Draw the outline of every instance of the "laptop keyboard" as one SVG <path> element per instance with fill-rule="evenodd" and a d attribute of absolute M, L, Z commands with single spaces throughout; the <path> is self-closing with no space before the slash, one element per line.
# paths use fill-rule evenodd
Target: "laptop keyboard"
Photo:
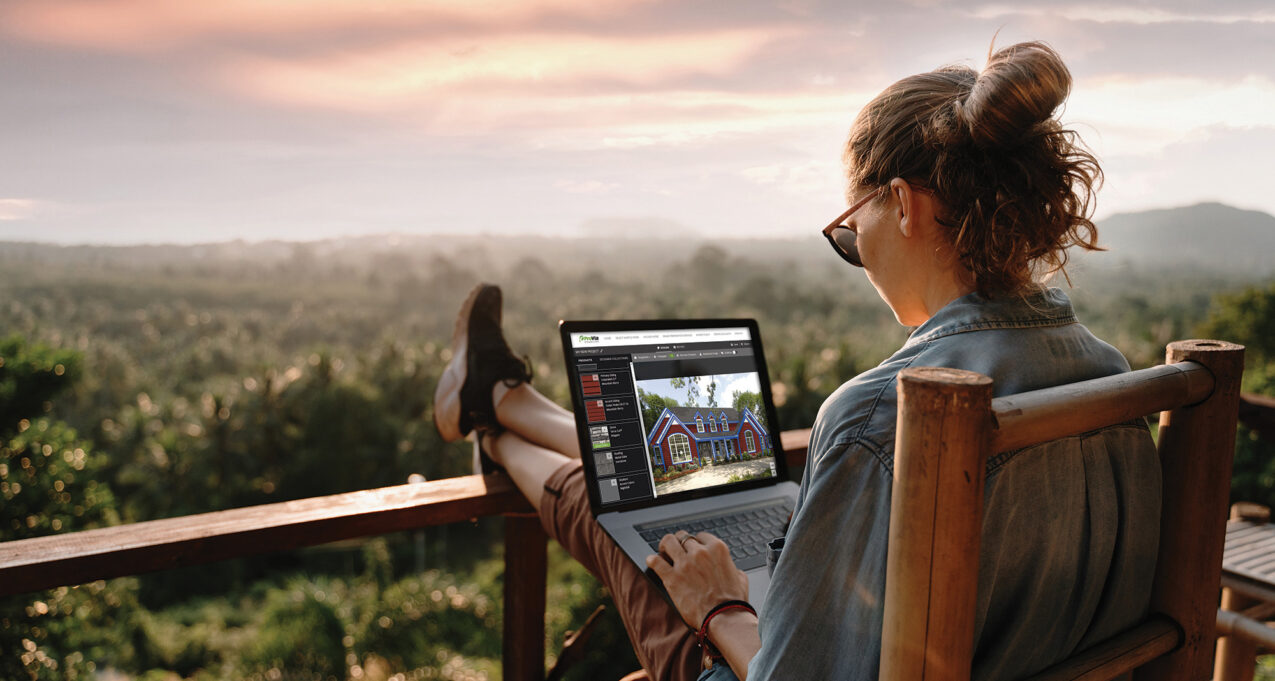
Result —
<path fill-rule="evenodd" d="M 640 525 L 635 528 L 652 549 L 657 552 L 660 539 L 667 534 L 672 534 L 679 530 L 685 530 L 693 534 L 703 531 L 709 532 L 722 539 L 730 548 L 732 558 L 738 568 L 744 571 L 766 565 L 767 543 L 773 539 L 783 535 L 792 510 L 790 503 L 787 499 L 760 505 L 735 508 L 704 515 L 689 516 L 670 520 L 662 520 L 657 524 Z"/>

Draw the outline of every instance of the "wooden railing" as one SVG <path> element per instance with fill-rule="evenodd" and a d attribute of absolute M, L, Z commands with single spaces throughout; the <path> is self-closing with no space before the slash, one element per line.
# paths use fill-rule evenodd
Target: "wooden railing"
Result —
<path fill-rule="evenodd" d="M 0 596 L 317 545 L 336 541 L 459 522 L 486 516 L 504 515 L 505 571 L 504 588 L 503 679 L 537 681 L 544 678 L 544 623 L 546 580 L 546 537 L 529 505 L 506 476 L 469 476 L 326 496 L 0 543 Z M 780 435 L 790 468 L 804 465 L 810 430 L 787 431 Z"/>
<path fill-rule="evenodd" d="M 506 476 L 494 475 L 463 477 L 326 496 L 0 543 L 0 596 L 317 545 L 337 541 L 465 521 L 486 516 L 504 515 L 505 572 L 503 659 L 504 679 L 540 680 L 544 675 L 544 621 L 546 574 L 546 538 L 531 509 Z M 1275 422 L 1275 399 L 1243 394 L 1240 407 L 1241 421 L 1260 431 Z M 783 431 L 782 441 L 790 468 L 805 465 L 810 430 Z M 1031 418 L 1030 410 L 1024 410 L 1022 418 Z"/>

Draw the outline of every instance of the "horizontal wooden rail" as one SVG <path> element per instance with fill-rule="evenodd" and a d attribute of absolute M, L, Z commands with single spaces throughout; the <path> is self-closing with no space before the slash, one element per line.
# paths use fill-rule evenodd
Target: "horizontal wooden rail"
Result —
<path fill-rule="evenodd" d="M 996 422 L 991 451 L 996 454 L 1120 423 L 1173 408 L 1199 402 L 1211 395 L 1214 385 L 1212 374 L 1199 363 L 1187 361 L 1050 388 L 992 399 L 992 408 Z"/>
<path fill-rule="evenodd" d="M 1183 631 L 1171 618 L 1156 616 L 1136 627 L 1075 656 L 1064 662 L 1029 678 L 1028 681 L 1105 681 L 1119 677 L 1145 663 L 1178 647 L 1183 639 Z"/>
<path fill-rule="evenodd" d="M 780 438 L 782 447 L 785 451 L 787 464 L 791 468 L 796 468 L 805 465 L 811 429 L 806 429 L 783 431 Z"/>
<path fill-rule="evenodd" d="M 1268 648 L 1275 648 L 1275 630 L 1267 626 L 1262 622 L 1255 620 L 1240 613 L 1219 609 L 1217 615 L 1217 635 L 1222 636 L 1235 636 Z"/>
<path fill-rule="evenodd" d="M 480 516 L 531 512 L 530 507 L 506 476 L 496 475 L 463 477 L 324 496 L 0 543 L 0 596 L 34 590 L 298 548 L 340 540 L 468 520 Z"/>
<path fill-rule="evenodd" d="M 465 521 L 482 516 L 530 513 L 531 508 L 506 476 L 468 476 L 269 504 L 0 543 L 0 596 L 36 590 L 298 548 L 342 540 Z M 804 464 L 809 429 L 780 433 L 791 466 Z"/>

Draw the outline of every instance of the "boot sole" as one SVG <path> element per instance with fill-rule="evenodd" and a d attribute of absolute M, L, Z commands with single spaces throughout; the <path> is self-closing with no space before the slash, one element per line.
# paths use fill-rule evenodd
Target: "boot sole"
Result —
<path fill-rule="evenodd" d="M 440 377 L 435 395 L 434 412 L 434 425 L 444 440 L 450 442 L 462 440 L 467 434 L 460 430 L 461 404 L 460 394 L 466 378 L 467 372 L 466 350 L 468 326 L 473 307 L 479 293 L 484 288 L 481 283 L 472 290 L 462 305 L 457 317 L 451 344 L 453 355 Z"/>

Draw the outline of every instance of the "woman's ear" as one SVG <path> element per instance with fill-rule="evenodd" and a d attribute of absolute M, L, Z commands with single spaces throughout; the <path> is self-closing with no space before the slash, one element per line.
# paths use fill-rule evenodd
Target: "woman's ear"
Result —
<path fill-rule="evenodd" d="M 900 232 L 905 237 L 911 237 L 916 233 L 918 213 L 918 207 L 914 202 L 917 197 L 910 184 L 901 178 L 895 178 L 890 181 L 889 190 L 895 197 L 897 205 L 897 216 Z"/>

